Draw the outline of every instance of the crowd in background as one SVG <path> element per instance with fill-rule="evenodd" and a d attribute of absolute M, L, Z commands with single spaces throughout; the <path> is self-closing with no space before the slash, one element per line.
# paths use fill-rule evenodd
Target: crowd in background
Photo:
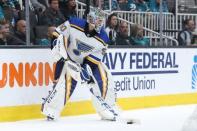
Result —
<path fill-rule="evenodd" d="M 115 14 L 110 14 L 107 20 L 106 27 L 106 32 L 111 42 L 110 41 L 109 45 L 133 45 L 146 46 L 150 46 L 149 39 L 144 37 L 143 34 L 143 28 L 142 26 L 137 24 L 133 24 L 131 27 L 131 32 L 129 35 L 128 28 L 128 24 L 125 22 L 118 23 L 117 15 Z"/>
<path fill-rule="evenodd" d="M 137 11 L 150 12 L 148 11 L 155 12 L 159 12 L 160 0 L 113 0 L 112 3 L 112 10 L 116 10 L 131 11 Z M 169 5 L 167 0 L 163 0 L 163 7 L 162 5 L 163 12 L 169 12 L 169 10 L 168 5 Z M 109 2 L 108 0 L 104 0 L 104 4 L 102 5 L 106 5 L 104 7 L 105 10 L 109 9 L 108 2 Z M 171 0 L 173 1 L 175 0 Z"/>
<path fill-rule="evenodd" d="M 111 5 L 111 10 L 115 10 L 130 11 L 137 11 L 150 12 L 148 11 L 155 12 L 159 12 L 160 0 L 112 0 Z M 162 6 L 163 12 L 174 12 L 175 8 L 175 0 L 163 0 L 162 2 Z M 99 2 L 101 3 L 101 8 L 102 6 L 103 10 L 108 10 L 110 9 L 109 4 L 110 6 L 109 0 L 101 0 L 98 2 L 97 2 L 98 0 L 95 0 L 95 2 L 91 4 L 93 4 L 98 6 Z M 78 0 L 84 2 L 86 1 L 84 0 Z"/>
<path fill-rule="evenodd" d="M 30 0 L 30 39 L 31 45 L 50 45 L 51 41 L 50 39 L 52 34 L 56 27 L 71 17 L 77 17 L 76 6 L 76 0 Z M 23 0 L 21 5 L 18 0 L 0 0 L 0 45 L 26 45 L 26 32 L 25 9 L 25 0 Z M 124 22 L 119 23 L 118 19 L 116 14 L 112 14 L 107 18 L 106 25 L 106 31 L 110 39 L 109 45 L 132 45 L 149 46 L 151 41 L 143 35 L 143 27 L 137 24 L 133 24 L 130 30 L 130 35 L 128 29 L 128 23 Z M 155 12 L 159 11 L 159 6 L 160 0 L 112 0 L 112 10 L 124 10 L 128 11 L 130 10 L 135 11 L 133 10 L 140 11 L 150 11 Z M 185 38 L 186 39 L 191 39 L 190 41 L 195 43 L 194 36 L 190 33 L 195 26 L 187 28 L 187 21 L 184 29 L 181 34 L 186 34 L 187 38 L 180 34 L 178 40 L 180 40 L 182 44 L 180 45 L 188 45 L 183 42 Z M 173 9 L 168 6 L 170 1 L 172 2 L 176 0 L 163 0 L 163 11 L 166 12 L 173 11 Z M 109 9 L 109 0 L 101 0 L 103 9 Z M 93 4 L 98 6 L 98 0 L 94 0 Z M 85 2 L 85 0 L 80 0 L 81 2 Z"/>

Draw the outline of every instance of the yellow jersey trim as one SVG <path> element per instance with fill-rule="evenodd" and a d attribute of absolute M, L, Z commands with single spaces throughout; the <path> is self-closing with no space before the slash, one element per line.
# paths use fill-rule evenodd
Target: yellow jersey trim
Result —
<path fill-rule="evenodd" d="M 95 59 L 89 56 L 87 56 L 86 59 L 93 63 L 97 65 L 99 65 L 100 61 L 98 61 Z"/>
<path fill-rule="evenodd" d="M 70 97 L 71 85 L 72 79 L 70 75 L 67 75 L 66 78 L 66 103 L 68 101 Z"/>
<path fill-rule="evenodd" d="M 76 25 L 72 24 L 70 24 L 71 26 L 72 27 L 77 29 L 83 32 L 84 32 L 84 29 Z"/>
<path fill-rule="evenodd" d="M 101 77 L 103 84 L 102 83 L 103 88 L 102 91 L 103 89 L 102 93 L 102 97 L 105 98 L 107 93 L 108 88 L 107 87 L 107 81 L 108 83 L 107 79 L 107 75 L 105 71 L 102 67 L 100 63 L 99 62 L 98 67 Z"/>
<path fill-rule="evenodd" d="M 56 39 L 60 34 L 56 31 L 55 30 L 52 34 L 53 34 L 54 37 L 55 35 Z"/>

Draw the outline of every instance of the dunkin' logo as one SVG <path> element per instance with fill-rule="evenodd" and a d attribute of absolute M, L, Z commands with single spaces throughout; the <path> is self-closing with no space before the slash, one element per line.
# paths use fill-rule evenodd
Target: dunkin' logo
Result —
<path fill-rule="evenodd" d="M 7 84 L 10 88 L 14 88 L 16 86 L 23 87 L 27 87 L 31 85 L 36 86 L 48 86 L 50 81 L 53 81 L 53 79 L 55 68 L 55 62 L 52 66 L 47 62 L 41 62 L 37 63 L 17 63 L 19 64 L 11 63 L 4 63 L 0 64 L 0 84 L 0 88 L 5 88 Z"/>

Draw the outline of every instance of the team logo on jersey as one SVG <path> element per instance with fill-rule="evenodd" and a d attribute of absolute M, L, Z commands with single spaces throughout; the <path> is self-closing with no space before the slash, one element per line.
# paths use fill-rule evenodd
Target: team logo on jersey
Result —
<path fill-rule="evenodd" d="M 67 28 L 67 27 L 64 23 L 59 26 L 61 27 L 59 27 L 61 32 L 64 32 Z"/>
<path fill-rule="evenodd" d="M 94 48 L 94 47 L 87 44 L 79 40 L 76 40 L 76 43 L 77 49 L 74 49 L 73 51 L 75 55 L 81 55 L 79 54 L 84 53 L 91 52 Z"/>

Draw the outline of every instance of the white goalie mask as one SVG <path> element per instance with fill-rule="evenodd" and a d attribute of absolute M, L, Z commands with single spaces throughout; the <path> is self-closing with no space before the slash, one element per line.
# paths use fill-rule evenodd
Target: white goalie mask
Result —
<path fill-rule="evenodd" d="M 104 15 L 103 11 L 102 13 L 100 9 L 96 8 L 93 9 L 92 8 L 87 16 L 87 22 L 92 25 L 95 29 L 96 32 L 100 33 L 101 29 L 104 24 Z"/>

